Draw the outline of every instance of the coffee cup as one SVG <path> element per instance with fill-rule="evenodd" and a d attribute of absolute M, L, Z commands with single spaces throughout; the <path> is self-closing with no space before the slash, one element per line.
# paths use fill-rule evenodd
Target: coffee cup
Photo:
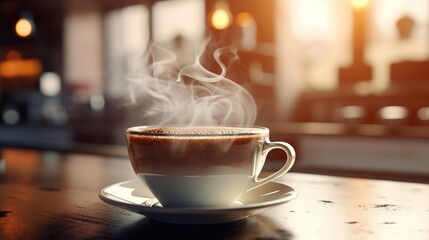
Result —
<path fill-rule="evenodd" d="M 269 128 L 253 126 L 249 127 L 219 126 L 138 126 L 126 129 L 127 145 L 131 164 L 136 174 L 155 196 L 163 207 L 175 208 L 179 207 L 194 208 L 219 208 L 231 206 L 246 192 L 250 190 L 274 180 L 289 171 L 295 160 L 295 152 L 292 146 L 284 142 L 270 142 L 269 137 Z M 268 154 L 272 149 L 282 149 L 286 154 L 286 160 L 283 166 L 276 172 L 262 179 L 257 178 L 261 172 Z"/>

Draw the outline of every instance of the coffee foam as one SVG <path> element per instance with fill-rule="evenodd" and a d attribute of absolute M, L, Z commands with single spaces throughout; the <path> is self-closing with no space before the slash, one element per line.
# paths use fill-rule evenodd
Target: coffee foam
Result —
<path fill-rule="evenodd" d="M 256 128 L 237 127 L 203 126 L 195 127 L 189 126 L 191 127 L 166 127 L 152 128 L 137 130 L 131 130 L 132 134 L 145 135 L 151 135 L 172 136 L 216 136 L 247 135 L 253 135 L 261 133 L 260 129 Z"/>

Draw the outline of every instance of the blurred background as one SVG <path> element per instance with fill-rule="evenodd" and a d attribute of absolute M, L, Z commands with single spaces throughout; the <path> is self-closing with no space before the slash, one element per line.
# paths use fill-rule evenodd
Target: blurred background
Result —
<path fill-rule="evenodd" d="M 238 47 L 240 59 L 250 69 L 246 78 L 234 80 L 247 87 L 256 100 L 258 108 L 257 125 L 266 125 L 272 130 L 272 140 L 290 141 L 299 153 L 295 171 L 429 182 L 429 0 L 253 0 L 249 1 L 229 0 L 90 0 L 0 0 L 0 148 L 14 147 L 63 151 L 73 151 L 126 156 L 124 131 L 129 126 L 146 124 L 133 116 L 133 110 L 125 107 L 123 101 L 128 93 L 124 82 L 129 69 L 130 59 L 152 42 L 168 47 L 176 53 L 180 65 L 192 64 L 194 59 L 187 54 L 205 41 L 208 31 L 212 38 Z"/>

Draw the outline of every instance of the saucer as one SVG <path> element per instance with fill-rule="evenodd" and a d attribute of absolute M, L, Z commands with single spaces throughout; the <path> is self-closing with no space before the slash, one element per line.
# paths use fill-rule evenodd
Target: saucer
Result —
<path fill-rule="evenodd" d="M 106 187 L 100 191 L 99 196 L 105 202 L 124 209 L 144 215 L 149 218 L 162 222 L 188 224 L 209 224 L 230 222 L 240 220 L 262 212 L 270 208 L 287 202 L 297 197 L 298 193 L 294 188 L 279 182 L 270 182 L 245 193 L 234 205 L 220 208 L 164 208 L 158 204 L 156 199 L 147 187 L 141 183 L 139 179 L 136 179 L 111 185 Z"/>

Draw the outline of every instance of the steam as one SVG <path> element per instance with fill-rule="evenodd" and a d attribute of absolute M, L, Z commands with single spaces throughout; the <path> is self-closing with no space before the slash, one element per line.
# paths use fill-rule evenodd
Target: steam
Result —
<path fill-rule="evenodd" d="M 178 59 L 174 53 L 158 46 L 154 46 L 134 61 L 133 69 L 137 69 L 128 76 L 130 92 L 130 103 L 141 111 L 141 118 L 144 124 L 154 124 L 161 125 L 172 124 L 195 125 L 253 125 L 256 118 L 256 104 L 250 93 L 240 85 L 227 77 L 227 67 L 221 59 L 224 54 L 233 55 L 233 60 L 238 60 L 237 52 L 231 47 L 226 47 L 215 50 L 212 56 L 218 68 L 220 68 L 220 73 L 216 73 L 203 66 L 202 61 L 203 51 L 195 58 L 195 62 L 191 65 L 184 67 L 178 71 L 171 71 L 173 63 Z"/>

